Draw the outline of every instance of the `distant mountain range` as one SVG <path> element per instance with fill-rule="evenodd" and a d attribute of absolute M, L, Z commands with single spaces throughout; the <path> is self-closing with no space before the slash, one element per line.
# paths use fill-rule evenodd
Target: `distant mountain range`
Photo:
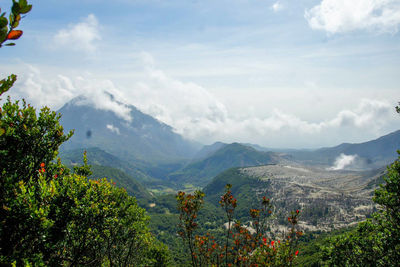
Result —
<path fill-rule="evenodd" d="M 234 143 L 230 144 L 219 142 L 205 146 L 201 150 L 199 144 L 188 140 L 173 131 L 171 127 L 140 111 L 132 105 L 124 105 L 125 108 L 129 108 L 132 120 L 128 121 L 118 116 L 114 112 L 98 109 L 88 103 L 87 99 L 81 96 L 73 99 L 62 107 L 58 112 L 62 114 L 61 122 L 65 130 L 75 129 L 74 136 L 62 146 L 61 155 L 72 164 L 80 160 L 84 149 L 88 150 L 88 158 L 94 165 L 105 166 L 116 168 L 126 173 L 145 185 L 163 184 L 177 188 L 185 184 L 191 184 L 197 187 L 203 187 L 218 174 L 232 167 L 246 167 L 282 163 L 294 163 L 328 168 L 344 155 L 352 156 L 352 164 L 344 164 L 342 169 L 376 169 L 392 162 L 397 157 L 396 149 L 400 148 L 400 130 L 371 141 L 358 144 L 345 143 L 335 147 L 325 148 L 314 150 L 276 150 L 272 152 L 258 145 Z M 110 101 L 123 105 L 114 99 L 110 94 Z"/>
<path fill-rule="evenodd" d="M 139 160 L 151 162 L 169 162 L 191 158 L 196 152 L 200 148 L 198 144 L 185 139 L 181 136 L 173 131 L 171 127 L 140 111 L 135 106 L 121 104 L 114 99 L 112 95 L 109 95 L 110 100 L 130 109 L 130 116 L 132 120 L 128 121 L 118 116 L 112 111 L 98 109 L 87 103 L 91 103 L 86 98 L 82 96 L 75 98 L 63 106 L 58 112 L 62 114 L 61 123 L 65 130 L 75 129 L 73 137 L 61 147 L 66 150 L 81 148 L 98 147 L 107 152 L 127 161 L 132 161 Z"/>
<path fill-rule="evenodd" d="M 392 163 L 397 157 L 397 150 L 400 149 L 400 130 L 398 130 L 382 137 L 366 142 L 354 144 L 348 143 L 344 143 L 337 146 L 310 151 L 303 151 L 299 150 L 286 152 L 291 155 L 293 160 L 295 160 L 305 164 L 316 165 L 333 165 L 337 159 L 341 154 L 350 155 L 356 155 L 358 158 L 357 162 L 362 165 L 362 169 L 375 169 Z"/>

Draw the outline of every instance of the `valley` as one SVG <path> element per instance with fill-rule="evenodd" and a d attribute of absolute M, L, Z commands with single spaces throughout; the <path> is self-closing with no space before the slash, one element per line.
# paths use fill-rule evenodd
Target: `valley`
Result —
<path fill-rule="evenodd" d="M 92 165 L 93 171 L 92 179 L 106 177 L 113 180 L 117 186 L 125 188 L 151 216 L 150 228 L 160 241 L 168 245 L 177 263 L 184 253 L 180 239 L 176 236 L 178 220 L 175 196 L 178 191 L 190 193 L 200 189 L 205 192 L 204 207 L 200 212 L 198 220 L 203 227 L 199 229 L 199 233 L 210 232 L 218 238 L 222 238 L 226 219 L 218 202 L 226 184 L 232 184 L 232 193 L 237 199 L 238 205 L 235 211 L 235 219 L 253 229 L 249 217 L 249 208 L 260 208 L 260 201 L 264 195 L 269 198 L 274 208 L 272 215 L 268 222 L 268 228 L 274 236 L 284 236 L 288 229 L 287 216 L 294 210 L 300 210 L 299 226 L 305 234 L 311 236 L 351 227 L 371 216 L 379 207 L 371 201 L 374 191 L 383 180 L 386 169 L 385 165 L 396 159 L 394 151 L 389 151 L 389 147 L 400 147 L 400 130 L 372 141 L 358 144 L 343 144 L 335 147 L 312 150 L 268 149 L 255 144 L 227 143 L 218 142 L 202 147 L 174 133 L 172 128 L 131 107 L 133 120 L 128 122 L 112 113 L 72 102 L 68 104 L 61 110 L 67 129 L 75 129 L 76 136 L 63 146 L 60 153 L 63 162 L 70 166 L 75 166 L 81 164 L 83 151 L 87 151 L 88 163 Z M 344 157 L 350 157 L 350 162 L 339 163 Z M 88 138 L 86 134 L 89 129 L 92 134 Z M 115 126 L 114 130 L 110 130 L 109 124 Z M 81 119 L 73 119 L 80 113 Z"/>

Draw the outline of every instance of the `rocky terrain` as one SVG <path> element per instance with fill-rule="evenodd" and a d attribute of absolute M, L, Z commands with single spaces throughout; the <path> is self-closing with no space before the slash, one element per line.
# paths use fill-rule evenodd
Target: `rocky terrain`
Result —
<path fill-rule="evenodd" d="M 298 208 L 302 210 L 301 223 L 301 227 L 306 230 L 329 230 L 351 225 L 363 220 L 373 212 L 377 207 L 373 205 L 371 198 L 375 187 L 369 184 L 383 175 L 384 171 L 380 170 L 367 172 L 345 171 L 336 171 L 313 167 L 307 167 L 299 165 L 266 165 L 263 166 L 244 168 L 239 169 L 240 173 L 245 177 L 258 180 L 260 185 L 266 185 L 252 188 L 253 193 L 261 197 L 263 195 L 269 196 L 277 207 L 276 214 L 275 226 L 285 225 L 284 219 L 288 211 Z"/>

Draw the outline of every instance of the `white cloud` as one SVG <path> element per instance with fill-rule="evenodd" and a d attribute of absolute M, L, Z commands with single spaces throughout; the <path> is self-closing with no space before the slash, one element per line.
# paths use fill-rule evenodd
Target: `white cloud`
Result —
<path fill-rule="evenodd" d="M 344 110 L 338 113 L 338 115 L 327 123 L 328 126 L 334 127 L 343 126 L 341 127 L 351 126 L 361 128 L 372 127 L 376 128 L 380 128 L 383 123 L 385 123 L 385 118 L 393 111 L 393 107 L 389 103 L 373 100 L 366 99 L 362 99 L 358 107 L 354 110 Z"/>
<path fill-rule="evenodd" d="M 79 77 L 75 79 L 76 84 L 76 88 L 81 92 L 77 95 L 82 95 L 86 97 L 85 100 L 76 104 L 88 104 L 93 106 L 98 109 L 106 110 L 114 112 L 118 116 L 123 119 L 130 122 L 132 118 L 130 114 L 130 109 L 125 103 L 121 102 L 121 93 L 119 89 L 115 87 L 113 83 L 109 80 L 86 79 L 82 77 Z M 111 97 L 110 93 L 115 99 L 114 101 Z"/>
<path fill-rule="evenodd" d="M 360 101 L 359 105 L 354 109 L 346 109 L 338 112 L 335 117 L 318 122 L 313 122 L 302 119 L 292 114 L 276 109 L 269 115 L 263 118 L 259 117 L 246 117 L 241 119 L 230 116 L 225 120 L 223 125 L 211 127 L 208 130 L 217 129 L 207 135 L 213 137 L 218 136 L 222 140 L 249 142 L 253 142 L 269 146 L 278 147 L 299 147 L 300 144 L 305 144 L 309 147 L 314 147 L 326 144 L 332 145 L 336 145 L 341 142 L 349 142 L 356 135 L 361 135 L 361 133 L 367 133 L 371 136 L 388 133 L 382 131 L 387 124 L 391 113 L 393 113 L 393 108 L 389 103 L 365 99 Z"/>
<path fill-rule="evenodd" d="M 400 1 L 396 0 L 322 0 L 322 2 L 310 9 L 305 11 L 305 17 L 311 28 L 325 31 L 332 34 L 336 33 L 349 32 L 356 30 L 375 30 L 379 32 L 388 32 L 393 33 L 397 32 L 400 21 Z"/>
<path fill-rule="evenodd" d="M 284 7 L 284 5 L 279 1 L 275 2 L 271 7 L 272 8 L 274 12 L 277 12 L 283 9 Z"/>
<path fill-rule="evenodd" d="M 94 14 L 89 14 L 87 18 L 80 22 L 76 24 L 71 24 L 65 29 L 61 29 L 54 37 L 54 42 L 55 46 L 59 47 L 72 49 L 72 50 L 88 52 L 90 53 L 96 50 L 97 41 L 101 40 L 101 36 L 99 30 L 99 24 L 97 19 Z"/>
<path fill-rule="evenodd" d="M 107 129 L 108 129 L 112 132 L 118 134 L 116 135 L 120 135 L 120 131 L 118 127 L 115 127 L 115 126 L 111 124 L 108 124 L 106 125 Z"/>
<path fill-rule="evenodd" d="M 181 81 L 168 76 L 164 71 L 154 68 L 154 59 L 149 53 L 142 53 L 143 63 L 144 61 L 147 77 L 144 81 L 139 82 L 130 90 L 124 95 L 133 102 L 132 103 L 143 111 L 172 126 L 180 133 L 190 138 L 197 138 L 197 131 L 204 132 L 203 128 L 216 127 L 226 121 L 227 113 L 225 106 L 204 88 L 194 83 Z"/>
<path fill-rule="evenodd" d="M 328 168 L 328 170 L 342 170 L 346 169 L 355 163 L 358 157 L 358 155 L 348 155 L 341 153 L 336 159 L 333 167 Z"/>
<path fill-rule="evenodd" d="M 52 108 L 59 108 L 65 101 L 74 97 L 78 93 L 70 78 L 63 75 L 57 75 L 51 78 L 45 77 L 38 68 L 26 64 L 24 69 L 20 71 L 16 85 L 9 92 L 13 99 L 24 98 L 29 102 L 40 108 L 46 104 Z"/>

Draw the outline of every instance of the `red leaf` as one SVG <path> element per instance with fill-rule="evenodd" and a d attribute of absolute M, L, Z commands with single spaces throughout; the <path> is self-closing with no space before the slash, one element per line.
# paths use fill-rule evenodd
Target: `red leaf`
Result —
<path fill-rule="evenodd" d="M 7 39 L 10 40 L 14 40 L 18 39 L 22 36 L 23 32 L 20 30 L 13 30 L 7 35 Z"/>

